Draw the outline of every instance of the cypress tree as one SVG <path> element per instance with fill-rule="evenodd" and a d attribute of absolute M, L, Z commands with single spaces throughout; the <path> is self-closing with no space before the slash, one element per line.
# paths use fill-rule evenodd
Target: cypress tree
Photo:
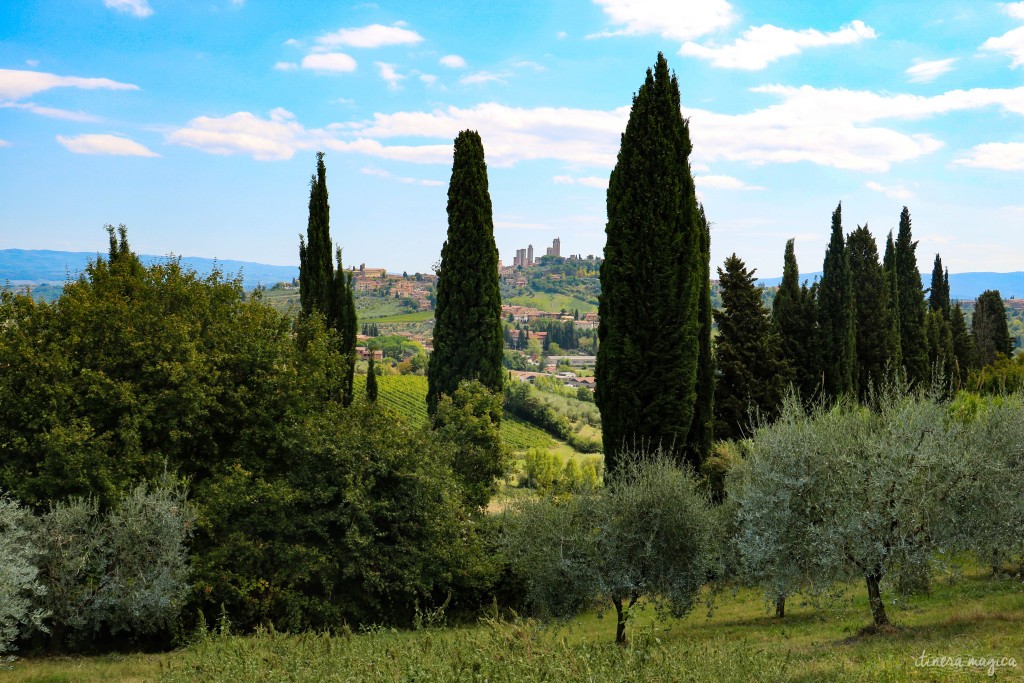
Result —
<path fill-rule="evenodd" d="M 704 284 L 699 293 L 698 310 L 698 322 L 700 326 L 698 333 L 699 351 L 698 355 L 696 397 L 693 417 L 686 443 L 686 452 L 690 454 L 694 462 L 701 462 L 710 455 L 714 437 L 714 397 L 716 389 L 715 375 L 716 371 L 713 357 L 711 335 L 713 320 L 710 283 L 710 228 L 702 205 L 698 205 L 701 225 L 700 262 L 703 266 L 701 280 Z"/>
<path fill-rule="evenodd" d="M 948 269 L 943 270 L 940 254 L 936 254 L 931 279 L 931 284 L 929 298 L 929 307 L 931 311 L 941 311 L 948 321 L 950 315 L 950 295 L 948 277 Z"/>
<path fill-rule="evenodd" d="M 781 342 L 761 299 L 762 290 L 755 286 L 754 270 L 748 271 L 743 261 L 734 254 L 725 260 L 725 270 L 718 268 L 723 309 L 713 311 L 719 334 L 716 338 L 716 359 L 720 380 L 716 385 L 715 402 L 715 432 L 718 437 L 734 439 L 749 436 L 757 418 L 774 419 L 779 413 L 785 389 L 787 369 L 781 354 Z"/>
<path fill-rule="evenodd" d="M 941 379 L 944 392 L 958 384 L 958 379 L 954 376 L 956 372 L 956 363 L 951 326 L 943 310 L 931 310 L 926 313 L 925 322 L 925 335 L 928 353 L 928 359 L 930 370 L 932 374 L 933 383 Z"/>
<path fill-rule="evenodd" d="M 434 416 L 440 395 L 453 395 L 462 380 L 477 380 L 493 393 L 501 390 L 504 374 L 502 370 L 503 340 L 498 272 L 498 251 L 494 240 L 492 210 L 482 140 L 476 131 L 459 132 L 454 144 L 453 168 L 448 191 L 448 232 L 441 253 L 440 269 L 436 290 L 435 322 L 433 338 L 434 349 L 429 359 L 427 405 L 430 416 Z"/>
<path fill-rule="evenodd" d="M 817 291 L 820 345 L 825 395 L 833 398 L 856 391 L 856 348 L 855 307 L 850 269 L 843 234 L 840 203 L 832 215 L 832 230 L 823 265 L 823 272 Z"/>
<path fill-rule="evenodd" d="M 897 298 L 900 326 L 900 343 L 903 363 L 906 370 L 908 382 L 916 383 L 928 383 L 930 376 L 926 338 L 924 329 L 926 306 L 920 273 L 917 265 L 916 254 L 917 241 L 912 241 L 910 213 L 905 206 L 901 214 L 899 227 L 894 247 L 894 260 L 897 284 Z"/>
<path fill-rule="evenodd" d="M 895 355 L 897 331 L 894 324 L 892 304 L 885 270 L 879 261 L 876 242 L 867 225 L 857 227 L 848 237 L 846 246 L 852 281 L 857 284 L 854 290 L 857 385 L 861 399 L 865 398 L 872 385 L 877 386 L 882 383 Z"/>
<path fill-rule="evenodd" d="M 987 290 L 978 297 L 972 320 L 972 330 L 976 356 L 976 362 L 978 366 L 988 365 L 996 360 L 999 354 L 1012 357 L 1013 345 L 1009 333 L 1006 313 L 999 290 Z"/>
<path fill-rule="evenodd" d="M 785 246 L 783 277 L 773 302 L 772 321 L 779 335 L 781 356 L 788 366 L 787 380 L 791 380 L 804 399 L 808 400 L 814 395 L 818 381 L 818 368 L 813 358 L 814 328 L 813 303 L 810 311 L 807 306 L 809 295 L 806 286 L 802 287 L 799 281 L 799 270 L 795 254 L 795 239 L 789 239 Z"/>
<path fill-rule="evenodd" d="M 366 388 L 367 397 L 370 402 L 375 402 L 378 396 L 378 385 L 376 377 L 374 357 L 373 349 L 368 347 L 369 351 L 368 367 L 367 371 Z"/>
<path fill-rule="evenodd" d="M 300 306 L 302 314 L 308 316 L 314 311 L 319 311 L 326 316 L 332 276 L 332 248 L 329 227 L 329 203 L 325 175 L 324 152 L 317 152 L 317 169 L 311 180 L 307 233 L 306 237 L 300 236 L 300 272 L 299 276 Z"/>
<path fill-rule="evenodd" d="M 317 169 L 311 180 L 307 233 L 304 239 L 300 234 L 300 312 L 304 317 L 317 312 L 324 316 L 327 327 L 337 331 L 340 353 L 344 359 L 340 388 L 342 404 L 346 407 L 352 403 L 355 360 L 355 347 L 357 332 L 357 316 L 354 301 L 351 274 L 343 270 L 340 246 L 335 253 L 337 269 L 332 264 L 332 243 L 330 235 L 330 212 L 323 152 L 317 152 Z"/>
<path fill-rule="evenodd" d="M 892 362 L 893 368 L 905 374 L 903 369 L 902 346 L 900 335 L 901 330 L 898 291 L 898 278 L 896 268 L 895 245 L 891 229 L 888 234 L 883 261 L 883 267 L 886 277 L 891 305 L 894 346 Z"/>
<path fill-rule="evenodd" d="M 965 317 L 961 306 L 958 301 L 951 313 L 950 325 L 953 353 L 955 365 L 955 372 L 952 377 L 955 381 L 954 389 L 958 389 L 966 379 L 969 371 L 974 365 L 975 354 L 972 336 L 967 328 Z"/>
<path fill-rule="evenodd" d="M 606 467 L 615 472 L 624 448 L 662 448 L 698 466 L 702 455 L 691 445 L 707 440 L 707 434 L 691 434 L 695 415 L 706 415 L 711 394 L 706 383 L 698 383 L 698 367 L 703 341 L 709 326 L 701 326 L 702 290 L 709 288 L 705 233 L 688 160 L 691 147 L 687 123 L 681 115 L 678 83 L 660 52 L 654 70 L 648 69 L 645 81 L 636 94 L 607 192 L 607 236 L 600 276 L 599 325 L 595 399 L 601 413 Z M 706 405 L 696 408 L 699 389 Z"/>
<path fill-rule="evenodd" d="M 332 275 L 327 323 L 329 327 L 337 331 L 339 339 L 339 350 L 345 361 L 341 386 L 342 404 L 346 407 L 350 405 L 354 396 L 354 372 L 356 359 L 357 319 L 351 273 L 344 270 L 342 262 L 342 251 L 339 246 L 336 251 L 336 260 L 337 266 Z"/>

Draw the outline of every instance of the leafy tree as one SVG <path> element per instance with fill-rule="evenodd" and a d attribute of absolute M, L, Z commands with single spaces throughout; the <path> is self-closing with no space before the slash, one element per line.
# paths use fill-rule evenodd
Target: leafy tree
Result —
<path fill-rule="evenodd" d="M 703 290 L 708 287 L 705 222 L 701 216 L 688 161 L 691 146 L 687 122 L 682 118 L 677 78 L 671 74 L 662 54 L 636 95 L 609 185 L 607 237 L 600 275 L 601 287 L 595 398 L 602 415 L 605 459 L 609 472 L 618 468 L 620 451 L 631 446 L 668 449 L 681 459 L 698 463 L 702 453 L 687 450 L 686 445 L 707 441 L 708 437 L 690 438 L 695 416 L 708 417 L 707 407 L 697 408 L 699 389 L 705 402 L 712 398 L 710 387 L 697 381 L 702 345 L 701 335 L 711 330 L 701 322 Z"/>
<path fill-rule="evenodd" d="M 660 611 L 679 617 L 691 610 L 699 598 L 700 590 L 717 567 L 716 519 L 707 497 L 699 492 L 694 476 L 661 453 L 646 458 L 623 453 L 617 470 L 606 478 L 604 491 L 581 492 L 564 501 L 548 497 L 525 502 L 510 516 L 506 554 L 514 571 L 526 580 L 526 596 L 530 605 L 543 616 L 571 616 L 591 607 L 616 607 L 616 642 L 624 644 L 630 611 L 643 596 Z"/>
<path fill-rule="evenodd" d="M 300 305 L 302 313 L 308 316 L 317 310 L 326 316 L 328 310 L 333 272 L 332 262 L 333 250 L 331 242 L 328 195 L 325 176 L 326 172 L 323 152 L 317 152 L 317 170 L 311 181 L 307 233 L 305 237 L 300 235 L 300 270 L 299 277 Z"/>
<path fill-rule="evenodd" d="M 831 238 L 826 250 L 822 276 L 817 291 L 819 334 L 823 373 L 823 387 L 825 394 L 833 398 L 852 393 L 857 390 L 856 330 L 855 303 L 849 263 L 843 234 L 840 204 L 833 213 Z"/>
<path fill-rule="evenodd" d="M 870 409 L 843 403 L 830 409 L 817 408 L 810 416 L 797 402 L 788 402 L 780 420 L 756 433 L 746 462 L 738 472 L 742 480 L 730 489 L 730 498 L 739 515 L 741 554 L 770 590 L 787 592 L 808 587 L 817 590 L 859 576 L 865 579 L 874 625 L 888 624 L 882 590 L 889 577 L 924 572 L 938 557 L 972 547 L 990 509 L 976 504 L 987 484 L 988 447 L 961 422 L 947 419 L 945 406 L 931 399 L 908 397 L 887 389 Z M 1019 474 L 1009 491 L 1018 490 Z"/>
<path fill-rule="evenodd" d="M 924 329 L 926 305 L 921 278 L 917 263 L 916 252 L 917 242 L 912 240 L 910 213 L 905 206 L 901 213 L 898 233 L 894 245 L 894 265 L 897 282 L 897 297 L 900 327 L 901 352 L 908 379 L 911 383 L 926 385 L 930 378 L 930 368 L 928 362 L 928 352 Z"/>
<path fill-rule="evenodd" d="M 801 396 L 806 400 L 811 399 L 816 393 L 819 382 L 819 375 L 815 341 L 815 305 L 806 286 L 802 287 L 799 281 L 799 271 L 795 253 L 794 239 L 790 239 L 786 243 L 782 281 L 773 301 L 772 320 L 780 338 L 780 350 L 782 358 L 789 366 L 790 376 Z"/>
<path fill-rule="evenodd" d="M 999 290 L 987 290 L 978 297 L 972 319 L 972 333 L 978 365 L 983 366 L 994 362 L 1000 354 L 1007 356 L 1012 356 L 1013 346 L 1009 333 L 1006 313 Z"/>
<path fill-rule="evenodd" d="M 347 407 L 352 403 L 354 392 L 354 373 L 356 358 L 357 316 L 355 306 L 351 272 L 345 271 L 342 265 L 342 252 L 340 246 L 336 252 L 337 267 L 333 274 L 330 287 L 330 297 L 327 315 L 327 326 L 338 332 L 339 352 L 344 361 L 341 379 L 342 406 Z"/>
<path fill-rule="evenodd" d="M 936 254 L 931 279 L 931 284 L 929 298 L 929 307 L 931 311 L 941 311 L 948 320 L 951 309 L 948 270 L 943 268 L 940 254 Z"/>
<path fill-rule="evenodd" d="M 44 623 L 47 613 L 37 605 L 46 590 L 38 579 L 39 551 L 37 542 L 38 534 L 38 523 L 31 511 L 10 498 L 6 493 L 0 496 L 0 662 L 5 662 L 18 639 L 35 630 L 45 628 Z"/>
<path fill-rule="evenodd" d="M 775 419 L 780 409 L 787 379 L 788 368 L 780 357 L 780 341 L 762 302 L 761 289 L 756 286 L 753 269 L 748 271 L 743 261 L 734 254 L 725 260 L 725 270 L 718 268 L 723 309 L 713 311 L 719 332 L 716 341 L 716 362 L 720 376 L 716 387 L 715 404 L 716 419 L 715 432 L 722 438 L 734 439 L 749 436 L 749 428 L 762 417 L 767 420 Z"/>
<path fill-rule="evenodd" d="M 926 313 L 925 322 L 925 335 L 927 347 L 929 364 L 933 374 L 933 384 L 941 380 L 942 384 L 947 388 L 958 386 L 956 360 L 954 349 L 951 324 L 946 318 L 945 313 L 940 310 L 931 310 Z"/>
<path fill-rule="evenodd" d="M 498 429 L 502 411 L 502 396 L 490 391 L 477 380 L 463 382 L 451 396 L 444 395 L 440 398 L 435 416 L 435 427 L 440 438 L 447 440 L 456 446 L 452 467 L 462 485 L 467 503 L 470 507 L 479 508 L 486 506 L 496 488 L 498 478 L 504 475 L 507 468 L 507 459 L 503 449 Z"/>
<path fill-rule="evenodd" d="M 378 396 L 378 384 L 376 376 L 374 357 L 372 349 L 369 354 L 368 363 L 366 385 L 366 389 L 367 397 L 370 402 L 375 402 Z"/>
<path fill-rule="evenodd" d="M 441 394 L 452 395 L 463 380 L 477 380 L 491 392 L 499 392 L 503 384 L 501 302 L 498 279 L 498 253 L 494 239 L 492 213 L 483 145 L 478 132 L 461 131 L 455 141 L 453 167 L 448 193 L 448 233 L 441 254 L 433 337 L 434 349 L 429 359 L 427 404 L 429 413 L 434 416 Z"/>
<path fill-rule="evenodd" d="M 855 307 L 856 369 L 860 398 L 865 399 L 868 395 L 871 387 L 882 384 L 896 356 L 898 330 L 895 323 L 889 285 L 882 265 L 879 261 L 875 240 L 866 225 L 855 229 L 847 238 L 847 249 L 851 281 L 856 283 L 854 295 Z"/>

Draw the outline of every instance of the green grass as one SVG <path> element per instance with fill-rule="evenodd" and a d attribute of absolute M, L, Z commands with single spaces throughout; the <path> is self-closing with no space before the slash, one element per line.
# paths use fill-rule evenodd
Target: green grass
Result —
<path fill-rule="evenodd" d="M 1024 588 L 1019 579 L 992 579 L 982 570 L 953 584 L 937 580 L 930 595 L 915 597 L 887 607 L 896 628 L 881 635 L 862 631 L 870 616 L 862 583 L 850 584 L 846 598 L 820 611 L 791 600 L 785 620 L 768 616 L 760 592 L 749 589 L 721 592 L 711 616 L 700 606 L 683 619 L 658 621 L 650 611 L 641 611 L 631 621 L 628 647 L 613 645 L 614 621 L 591 613 L 570 621 L 548 625 L 527 621 L 486 618 L 475 625 L 401 632 L 386 628 L 331 637 L 323 634 L 288 635 L 263 633 L 248 637 L 214 637 L 172 654 L 70 659 L 31 659 L 18 662 L 13 671 L 0 674 L 0 681 L 33 681 L 153 680 L 158 676 L 168 683 L 191 681 L 440 681 L 726 681 L 871 682 L 997 680 L 1024 680 Z M 932 656 L 1014 657 L 1018 667 L 1000 669 L 992 680 L 981 670 L 914 666 L 923 651 Z"/>
<path fill-rule="evenodd" d="M 598 308 L 595 303 L 585 301 L 568 295 L 543 292 L 536 292 L 529 295 L 524 295 L 513 297 L 504 301 L 505 304 L 528 306 L 544 311 L 557 312 L 563 309 L 570 313 L 577 309 L 583 314 L 590 312 L 597 312 Z"/>
<path fill-rule="evenodd" d="M 428 311 L 419 311 L 395 315 L 388 315 L 381 317 L 372 317 L 360 316 L 359 323 L 394 323 L 423 322 L 433 319 L 434 315 L 434 311 L 430 310 Z"/>
<path fill-rule="evenodd" d="M 427 378 L 423 376 L 409 375 L 388 375 L 378 377 L 378 401 L 411 421 L 414 425 L 422 425 L 427 423 L 426 403 Z M 554 448 L 560 443 L 543 431 L 516 418 L 505 416 L 500 427 L 500 434 L 503 444 L 513 452 L 519 452 L 531 447 Z M 355 392 L 361 395 L 365 392 L 365 375 L 357 375 L 355 379 Z"/>

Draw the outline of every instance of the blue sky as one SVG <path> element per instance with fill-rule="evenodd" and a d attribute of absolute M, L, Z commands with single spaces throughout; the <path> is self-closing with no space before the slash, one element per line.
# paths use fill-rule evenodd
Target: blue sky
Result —
<path fill-rule="evenodd" d="M 785 239 L 795 237 L 802 272 L 820 270 L 832 211 L 841 200 L 847 232 L 866 221 L 880 241 L 896 225 L 902 205 L 911 210 L 921 269 L 927 272 L 937 250 L 952 272 L 1024 270 L 1024 3 L 940 0 L 887 2 L 724 0 L 578 0 L 493 2 L 269 2 L 265 0 L 25 0 L 3 4 L 0 17 L 0 248 L 103 250 L 105 223 L 126 223 L 135 250 L 295 265 L 317 149 L 326 151 L 334 239 L 344 247 L 346 263 L 426 272 L 438 258 L 446 229 L 445 205 L 453 139 L 460 129 L 480 130 L 487 155 L 497 243 L 504 263 L 530 242 L 540 254 L 559 235 L 563 253 L 600 254 L 604 244 L 605 189 L 632 96 L 660 50 L 678 75 L 694 146 L 691 162 L 712 228 L 712 268 L 734 251 L 764 277 L 780 275 Z"/>

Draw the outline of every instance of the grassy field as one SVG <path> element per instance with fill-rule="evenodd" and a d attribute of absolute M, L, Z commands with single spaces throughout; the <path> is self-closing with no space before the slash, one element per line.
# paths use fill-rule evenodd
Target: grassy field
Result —
<path fill-rule="evenodd" d="M 434 319 L 434 311 L 430 310 L 428 311 L 419 311 L 395 315 L 389 315 L 375 318 L 360 316 L 359 320 L 360 324 L 365 323 L 399 323 L 422 322 Z"/>
<path fill-rule="evenodd" d="M 984 569 L 950 584 L 938 579 L 931 593 L 888 606 L 895 627 L 879 635 L 863 628 L 870 618 L 862 584 L 849 585 L 848 597 L 819 612 L 792 599 L 785 620 L 769 616 L 759 592 L 748 589 L 722 592 L 710 617 L 701 606 L 682 620 L 655 621 L 653 613 L 641 612 L 632 620 L 627 647 L 613 645 L 614 621 L 591 613 L 574 620 L 546 626 L 532 621 L 485 618 L 474 625 L 403 632 L 379 628 L 331 637 L 322 634 L 290 635 L 263 633 L 248 637 L 213 637 L 169 654 L 21 660 L 0 679 L 28 683 L 107 680 L 220 681 L 732 681 L 884 681 L 1024 680 L 1024 587 L 1019 579 L 992 579 Z M 923 652 L 928 657 L 962 657 L 961 666 L 919 666 Z M 1003 658 L 1015 658 L 1017 667 L 993 665 Z M 968 667 L 970 656 L 985 660 L 981 667 Z M 987 676 L 990 663 L 995 676 Z"/>
<path fill-rule="evenodd" d="M 425 399 L 427 391 L 427 378 L 423 376 L 409 375 L 388 375 L 378 377 L 378 401 L 406 417 L 415 424 L 426 424 L 427 418 Z M 505 446 L 513 452 L 521 452 L 531 447 L 546 448 L 556 448 L 559 443 L 543 431 L 519 419 L 506 416 L 502 421 L 500 428 L 500 435 Z M 355 379 L 355 391 L 361 395 L 365 390 L 365 375 L 357 375 Z"/>
<path fill-rule="evenodd" d="M 529 295 L 517 296 L 503 301 L 504 304 L 521 305 L 536 308 L 543 311 L 557 312 L 564 309 L 569 312 L 578 309 L 582 315 L 589 312 L 598 312 L 597 304 L 566 295 L 541 292 L 536 292 Z"/>

